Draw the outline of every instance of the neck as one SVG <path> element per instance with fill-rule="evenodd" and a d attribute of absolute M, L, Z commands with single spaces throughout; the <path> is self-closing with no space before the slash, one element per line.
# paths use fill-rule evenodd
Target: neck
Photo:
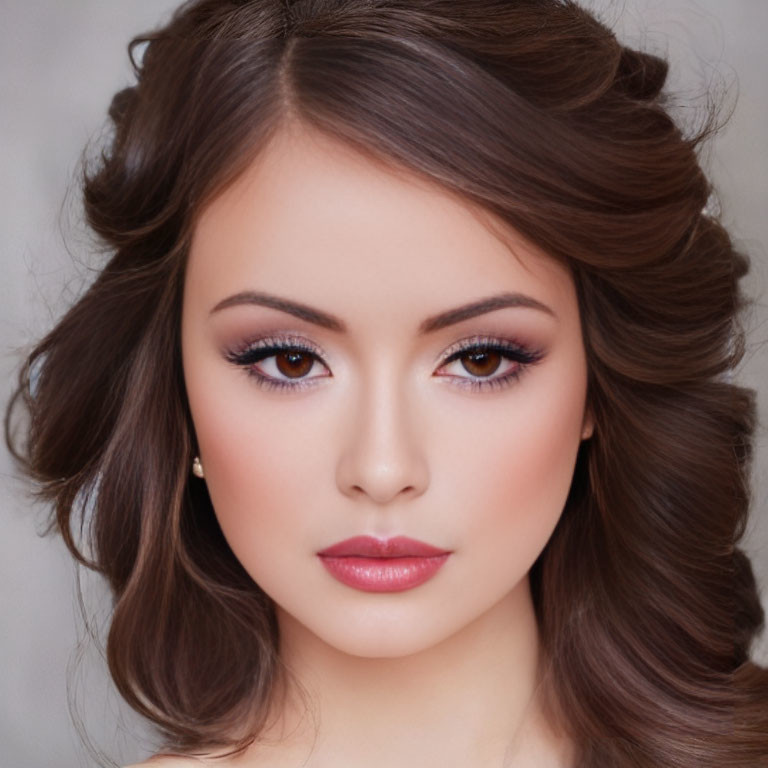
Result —
<path fill-rule="evenodd" d="M 538 632 L 527 578 L 497 603 L 459 631 L 426 649 L 406 656 L 373 658 L 350 655 L 332 647 L 278 608 L 282 659 L 301 689 L 310 695 L 308 703 L 292 689 L 272 727 L 258 741 L 253 753 L 266 758 L 272 749 L 314 768 L 328 765 L 407 766 L 440 765 L 446 768 L 470 765 L 491 767 L 535 764 L 544 768 L 566 766 L 569 747 L 565 740 L 557 736 L 543 715 L 538 696 L 540 657 Z"/>

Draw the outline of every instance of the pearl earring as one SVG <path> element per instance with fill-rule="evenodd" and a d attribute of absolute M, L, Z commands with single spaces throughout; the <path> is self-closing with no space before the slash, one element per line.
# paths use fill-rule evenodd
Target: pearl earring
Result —
<path fill-rule="evenodd" d="M 199 457 L 195 457 L 192 464 L 192 472 L 196 477 L 200 478 L 204 478 L 204 474 L 202 464 Z"/>

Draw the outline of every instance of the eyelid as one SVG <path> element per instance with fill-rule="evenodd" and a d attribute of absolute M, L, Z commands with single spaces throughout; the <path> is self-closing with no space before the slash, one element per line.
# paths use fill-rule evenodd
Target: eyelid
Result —
<path fill-rule="evenodd" d="M 277 332 L 247 340 L 235 347 L 228 350 L 226 354 L 229 359 L 242 356 L 249 352 L 272 347 L 298 349 L 309 352 L 317 356 L 323 362 L 328 356 L 321 346 L 305 337 L 292 333 L 284 334 Z"/>
<path fill-rule="evenodd" d="M 263 360 L 271 358 L 273 354 L 268 354 L 251 361 L 247 359 L 249 353 L 257 353 L 262 350 L 273 351 L 284 349 L 296 350 L 308 353 L 327 370 L 330 376 L 301 377 L 294 380 L 278 378 L 251 370 L 247 372 L 259 379 L 260 385 L 296 391 L 316 384 L 318 380 L 334 377 L 325 361 L 325 353 L 320 346 L 300 335 L 291 332 L 285 333 L 278 332 L 250 340 L 227 352 L 225 356 L 232 363 L 247 370 Z M 530 366 L 540 361 L 545 355 L 544 350 L 507 338 L 494 335 L 476 334 L 456 341 L 442 352 L 434 364 L 438 370 L 461 358 L 463 353 L 479 349 L 500 351 L 504 357 L 518 362 L 518 373 L 496 377 L 478 378 L 450 375 L 449 378 L 465 381 L 467 386 L 482 388 L 497 385 L 510 378 L 517 378 Z"/>
<path fill-rule="evenodd" d="M 453 354 L 477 347 L 501 347 L 516 350 L 523 356 L 538 358 L 543 354 L 543 350 L 528 345 L 511 338 L 494 335 L 475 334 L 456 341 L 440 354 L 435 363 L 445 364 Z"/>
<path fill-rule="evenodd" d="M 327 367 L 327 354 L 320 345 L 298 334 L 291 332 L 284 333 L 276 332 L 250 339 L 227 351 L 227 358 L 238 358 L 250 351 L 273 347 L 286 348 L 297 348 L 311 353 L 319 358 L 321 363 Z M 500 345 L 516 348 L 523 354 L 528 354 L 532 356 L 540 356 L 541 350 L 537 348 L 533 348 L 512 338 L 483 334 L 474 334 L 458 340 L 441 352 L 434 360 L 434 365 L 445 365 L 451 355 L 479 345 Z"/>

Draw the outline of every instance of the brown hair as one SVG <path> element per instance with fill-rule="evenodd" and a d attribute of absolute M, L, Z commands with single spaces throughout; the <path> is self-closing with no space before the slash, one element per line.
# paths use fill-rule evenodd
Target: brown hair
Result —
<path fill-rule="evenodd" d="M 621 45 L 610 30 L 571 0 L 199 0 L 183 5 L 165 27 L 131 42 L 131 56 L 145 44 L 135 86 L 117 93 L 109 110 L 115 133 L 96 166 L 83 175 L 87 220 L 113 253 L 93 285 L 30 354 L 17 393 L 30 412 L 27 446 L 15 449 L 55 509 L 54 523 L 76 557 L 107 577 L 116 599 L 107 648 L 109 668 L 121 694 L 180 750 L 246 743 L 227 736 L 249 716 L 249 738 L 257 737 L 281 671 L 273 603 L 237 562 L 220 532 L 204 485 L 188 482 L 195 437 L 183 387 L 179 340 L 182 283 L 191 230 L 202 206 L 240 173 L 277 129 L 297 119 L 379 159 L 424 175 L 495 214 L 570 268 L 577 288 L 589 369 L 588 399 L 596 421 L 594 436 L 582 444 L 563 516 L 530 576 L 549 672 L 549 701 L 576 743 L 580 768 L 753 766 L 768 754 L 768 672 L 749 660 L 749 647 L 764 621 L 751 566 L 738 547 L 749 508 L 749 471 L 756 416 L 754 393 L 729 379 L 746 346 L 739 315 L 747 302 L 738 284 L 749 264 L 705 205 L 712 191 L 696 155 L 713 122 L 687 137 L 665 109 L 666 61 Z"/>

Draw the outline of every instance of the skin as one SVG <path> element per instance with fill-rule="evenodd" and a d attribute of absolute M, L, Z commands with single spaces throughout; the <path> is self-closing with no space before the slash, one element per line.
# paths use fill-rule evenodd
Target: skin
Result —
<path fill-rule="evenodd" d="M 318 731 L 293 694 L 263 738 L 240 757 L 216 764 L 244 766 L 436 766 L 569 765 L 570 744 L 543 715 L 537 700 L 539 641 L 527 575 L 563 511 L 580 442 L 592 434 L 593 422 L 586 404 L 587 371 L 575 287 L 567 270 L 502 223 L 431 182 L 374 161 L 325 136 L 294 126 L 282 130 L 240 178 L 208 205 L 197 222 L 186 277 L 182 323 L 182 346 L 185 378 L 205 479 L 221 528 L 239 561 L 277 605 L 283 659 L 312 697 Z M 315 552 L 360 533 L 383 537 L 407 535 L 453 552 L 441 570 L 421 587 L 394 593 L 367 593 L 339 583 L 326 571 Z M 323 351 L 304 378 L 315 382 L 301 391 L 268 391 L 226 355 L 264 336 L 296 336 Z M 513 340 L 542 354 L 506 387 L 478 392 L 461 385 L 480 377 L 460 360 L 444 365 L 448 347 L 476 335 Z M 426 334 L 417 333 L 426 317 L 502 292 L 522 293 L 548 307 L 552 313 L 522 306 L 497 309 Z M 241 303 L 214 310 L 223 300 L 246 291 L 263 291 L 332 313 L 348 327 L 344 334 L 270 307 Z M 264 374 L 291 381 L 274 357 L 255 364 Z M 504 358 L 489 378 L 501 376 L 518 365 Z"/>

